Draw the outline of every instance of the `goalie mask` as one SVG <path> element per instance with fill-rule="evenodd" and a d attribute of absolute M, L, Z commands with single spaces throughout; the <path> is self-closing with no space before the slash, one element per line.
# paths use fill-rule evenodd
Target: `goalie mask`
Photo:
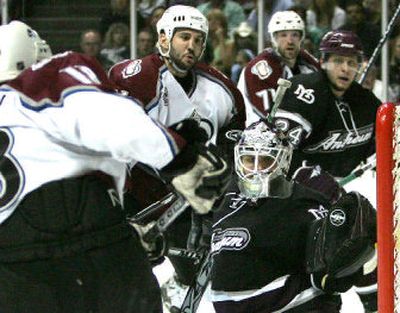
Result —
<path fill-rule="evenodd" d="M 13 21 L 8 24 L 0 26 L 0 82 L 11 80 L 17 77 L 23 70 L 40 61 L 51 56 L 52 54 L 49 45 L 43 40 L 39 36 L 34 30 L 24 23 L 19 21 Z"/>
<path fill-rule="evenodd" d="M 291 194 L 291 188 L 292 184 L 286 178 L 290 165 L 292 154 L 292 148 L 282 133 L 278 132 L 263 121 L 252 124 L 244 130 L 241 137 L 235 147 L 235 170 L 238 177 L 238 184 L 241 194 L 248 198 L 255 199 L 267 197 L 285 198 Z"/>

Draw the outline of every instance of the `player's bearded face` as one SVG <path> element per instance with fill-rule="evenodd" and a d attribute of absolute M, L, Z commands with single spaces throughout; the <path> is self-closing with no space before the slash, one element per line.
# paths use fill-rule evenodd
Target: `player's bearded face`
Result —
<path fill-rule="evenodd" d="M 198 62 L 202 52 L 204 39 L 204 36 L 201 32 L 193 30 L 185 29 L 183 30 L 178 30 L 175 34 L 172 39 L 170 54 L 171 59 L 180 69 L 185 70 L 189 70 Z"/>
<path fill-rule="evenodd" d="M 329 56 L 329 57 L 325 63 L 323 63 L 323 68 L 325 69 L 330 82 L 333 89 L 338 92 L 343 92 L 348 89 L 355 78 L 360 65 L 357 56 L 345 56 L 333 54 Z"/>
<path fill-rule="evenodd" d="M 296 30 L 292 31 L 281 31 L 274 34 L 278 49 L 278 51 L 283 58 L 288 60 L 292 60 L 296 59 L 298 55 L 300 50 L 301 40 L 301 32 Z"/>

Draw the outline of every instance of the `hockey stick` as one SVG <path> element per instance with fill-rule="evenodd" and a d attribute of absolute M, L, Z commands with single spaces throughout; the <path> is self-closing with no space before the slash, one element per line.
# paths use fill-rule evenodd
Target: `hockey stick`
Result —
<path fill-rule="evenodd" d="M 132 217 L 129 218 L 129 221 L 133 223 L 142 224 L 146 224 L 149 219 L 155 214 L 156 214 L 163 208 L 167 205 L 177 200 L 177 197 L 175 193 L 171 192 L 165 196 L 161 199 L 148 206 L 144 209 L 139 212 Z"/>
<path fill-rule="evenodd" d="M 212 262 L 210 252 L 204 251 L 204 255 L 201 261 L 201 266 L 197 275 L 194 283 L 190 286 L 180 310 L 181 313 L 195 313 L 197 310 L 203 295 L 205 291 L 210 280 L 211 270 L 211 264 Z M 277 83 L 278 87 L 274 99 L 274 104 L 267 118 L 268 122 L 272 122 L 273 119 L 280 105 L 285 94 L 287 89 L 291 87 L 291 82 L 285 79 L 279 78 Z"/>
<path fill-rule="evenodd" d="M 274 99 L 274 104 L 269 114 L 268 115 L 267 120 L 272 123 L 272 121 L 282 101 L 283 97 L 286 92 L 287 89 L 291 87 L 291 82 L 285 79 L 281 78 L 279 78 L 277 82 L 278 86 Z"/>
<path fill-rule="evenodd" d="M 367 163 L 361 165 L 354 171 L 347 176 L 339 180 L 339 186 L 343 186 L 347 184 L 357 178 L 363 175 L 368 170 L 376 168 L 376 153 L 367 160 Z"/>
<path fill-rule="evenodd" d="M 156 221 L 142 236 L 142 239 L 146 242 L 152 242 L 163 233 L 167 230 L 167 229 L 176 219 L 178 217 L 184 212 L 189 205 L 188 201 L 184 198 L 178 194 L 175 201 L 171 205 Z M 163 206 L 158 205 L 159 201 L 150 206 L 145 209 L 149 211 L 154 204 L 153 212 L 157 207 L 159 208 Z M 139 219 L 135 216 L 136 217 L 128 218 L 129 223 L 138 224 L 136 221 Z M 141 214 L 141 212 L 137 213 L 140 215 L 142 220 L 145 216 L 145 214 Z"/>
<path fill-rule="evenodd" d="M 361 85 L 364 81 L 370 68 L 375 61 L 379 53 L 379 51 L 383 45 L 386 41 L 393 30 L 395 21 L 396 20 L 400 13 L 400 4 L 399 4 L 392 18 L 388 24 L 386 28 L 385 32 L 378 43 L 371 57 L 370 58 L 368 63 L 364 69 L 358 82 Z"/>
<path fill-rule="evenodd" d="M 201 300 L 210 280 L 211 276 L 212 259 L 208 249 L 203 251 L 203 254 L 200 263 L 201 265 L 199 271 L 196 276 L 195 280 L 189 288 L 182 305 L 180 311 L 182 313 L 195 313 L 199 306 Z"/>

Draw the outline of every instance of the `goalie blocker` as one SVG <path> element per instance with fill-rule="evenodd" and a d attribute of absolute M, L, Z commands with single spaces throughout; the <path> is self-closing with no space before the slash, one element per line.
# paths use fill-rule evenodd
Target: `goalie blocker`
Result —
<path fill-rule="evenodd" d="M 367 199 L 356 192 L 350 192 L 339 199 L 330 209 L 327 218 L 315 221 L 310 230 L 307 245 L 307 271 L 311 274 L 313 286 L 317 288 L 329 293 L 340 292 L 345 292 L 371 272 L 363 266 L 375 255 L 376 231 L 376 212 Z"/>

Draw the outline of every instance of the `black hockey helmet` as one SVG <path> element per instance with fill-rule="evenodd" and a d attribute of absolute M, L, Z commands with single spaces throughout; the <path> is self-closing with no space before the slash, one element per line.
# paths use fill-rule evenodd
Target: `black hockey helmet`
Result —
<path fill-rule="evenodd" d="M 332 53 L 342 55 L 356 55 L 362 58 L 363 54 L 363 49 L 361 41 L 355 33 L 351 31 L 335 30 L 336 31 L 331 31 L 325 34 L 321 40 L 319 50 L 321 54 Z"/>

